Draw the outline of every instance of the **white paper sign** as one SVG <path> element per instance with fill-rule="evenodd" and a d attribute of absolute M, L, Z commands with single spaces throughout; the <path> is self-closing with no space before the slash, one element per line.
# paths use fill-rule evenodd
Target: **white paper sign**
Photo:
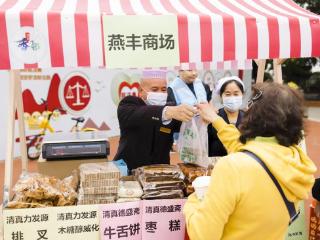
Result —
<path fill-rule="evenodd" d="M 183 240 L 185 236 L 185 220 L 182 211 L 186 199 L 167 199 L 165 200 L 147 200 L 143 201 L 143 208 L 142 224 L 143 232 L 142 239 L 145 240 L 172 239 L 179 240 Z"/>
<path fill-rule="evenodd" d="M 99 228 L 98 205 L 77 205 L 79 206 L 61 207 L 55 207 L 39 208 L 25 209 L 5 210 L 3 215 L 4 219 L 4 239 L 13 240 L 53 240 L 57 239 L 62 240 L 76 240 L 99 239 Z"/>
<path fill-rule="evenodd" d="M 177 21 L 177 17 L 173 15 L 165 16 L 166 15 L 138 16 L 116 16 L 104 15 L 103 20 L 104 42 L 106 66 L 108 68 L 133 68 L 156 67 L 162 67 L 179 66 L 179 61 L 178 27 Z"/>
<path fill-rule="evenodd" d="M 140 240 L 142 235 L 141 216 L 142 215 L 141 208 L 141 201 L 137 201 L 135 202 L 122 203 L 112 204 L 100 205 L 100 223 L 101 229 L 100 231 L 101 235 L 101 239 L 105 240 L 116 239 Z"/>

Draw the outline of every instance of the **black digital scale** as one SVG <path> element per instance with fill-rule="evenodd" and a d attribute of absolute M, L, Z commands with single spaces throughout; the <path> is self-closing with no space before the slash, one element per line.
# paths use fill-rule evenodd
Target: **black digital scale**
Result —
<path fill-rule="evenodd" d="M 91 132 L 57 133 L 47 134 L 43 140 L 42 149 L 42 158 L 48 161 L 53 160 L 78 159 L 93 158 L 105 158 L 109 155 L 110 151 L 110 146 L 107 135 L 106 131 L 89 131 Z"/>

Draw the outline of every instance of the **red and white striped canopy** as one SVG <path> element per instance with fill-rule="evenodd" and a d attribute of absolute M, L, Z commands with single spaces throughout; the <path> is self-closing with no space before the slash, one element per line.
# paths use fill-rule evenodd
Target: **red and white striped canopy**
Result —
<path fill-rule="evenodd" d="M 203 65 L 212 68 L 234 67 L 245 68 L 248 60 L 255 59 L 313 57 L 320 56 L 320 17 L 298 6 L 291 0 L 0 0 L 0 69 L 15 69 L 37 67 L 43 68 L 54 67 L 99 67 L 104 66 L 104 55 L 101 14 L 116 15 L 176 15 L 178 24 L 178 34 L 180 61 L 182 66 L 188 64 L 196 67 Z M 40 43 L 34 42 L 32 46 L 37 52 L 36 56 L 20 57 L 16 54 L 17 44 L 24 44 L 16 38 L 21 35 L 21 29 L 31 31 L 38 35 Z"/>

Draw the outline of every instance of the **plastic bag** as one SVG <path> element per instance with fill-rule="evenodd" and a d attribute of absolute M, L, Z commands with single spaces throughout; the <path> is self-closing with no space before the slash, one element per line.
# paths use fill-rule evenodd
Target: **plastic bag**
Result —
<path fill-rule="evenodd" d="M 63 180 L 57 178 L 52 176 L 48 176 L 37 173 L 29 173 L 22 175 L 18 181 L 15 185 L 13 189 L 14 193 L 14 197 L 12 201 L 10 201 L 6 207 L 11 208 L 31 208 L 38 207 L 57 206 L 61 206 L 74 205 L 77 197 L 76 189 L 78 185 L 78 178 L 76 170 L 72 176 L 68 177 Z"/>
<path fill-rule="evenodd" d="M 180 133 L 177 145 L 180 158 L 184 163 L 190 163 L 199 165 L 204 167 L 208 167 L 208 139 L 207 124 L 203 122 L 199 116 L 193 118 L 188 122 L 183 122 L 180 129 Z"/>

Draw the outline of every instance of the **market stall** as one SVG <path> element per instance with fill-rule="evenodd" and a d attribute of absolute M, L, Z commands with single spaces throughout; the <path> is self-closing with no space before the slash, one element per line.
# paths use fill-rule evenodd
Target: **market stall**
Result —
<path fill-rule="evenodd" d="M 58 0 L 0 0 L 0 27 L 2 31 L 0 38 L 1 53 L 0 58 L 0 70 L 10 70 L 10 110 L 8 114 L 8 134 L 5 170 L 4 200 L 8 201 L 12 184 L 12 171 L 15 109 L 17 108 L 23 167 L 23 171 L 28 171 L 23 118 L 23 107 L 21 93 L 21 83 L 18 69 L 68 67 L 147 68 L 222 69 L 236 68 L 243 69 L 250 67 L 252 60 L 256 60 L 259 67 L 257 81 L 262 81 L 266 59 L 274 59 L 275 80 L 282 83 L 281 72 L 281 64 L 286 58 L 315 57 L 320 56 L 320 17 L 303 9 L 290 0 L 231 0 L 227 1 L 195 0 L 128 0 L 124 1 L 90 0 L 74 0 L 70 1 Z"/>

